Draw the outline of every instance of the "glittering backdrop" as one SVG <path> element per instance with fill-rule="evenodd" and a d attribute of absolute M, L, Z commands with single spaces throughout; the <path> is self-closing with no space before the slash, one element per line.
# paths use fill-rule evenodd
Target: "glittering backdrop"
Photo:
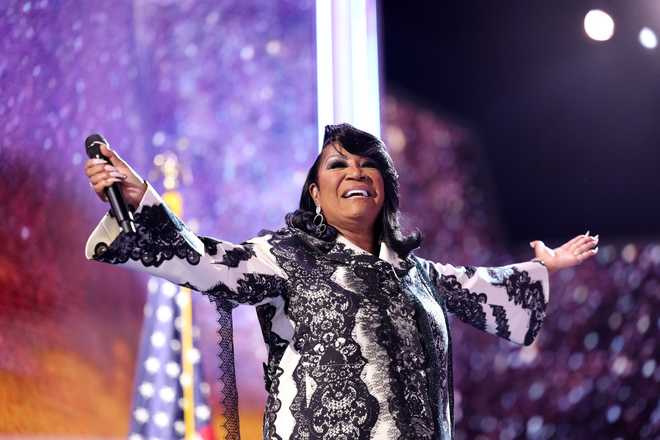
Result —
<path fill-rule="evenodd" d="M 551 295 L 545 323 L 536 342 L 525 349 L 482 333 L 453 318 L 452 331 L 454 361 L 456 433 L 457 439 L 645 439 L 660 439 L 660 378 L 658 333 L 660 326 L 660 242 L 625 241 L 620 237 L 601 237 L 599 254 L 574 270 L 565 270 L 550 277 Z M 452 264 L 499 265 L 533 258 L 532 250 L 526 245 L 519 249 L 506 249 L 493 202 L 494 192 L 480 160 L 479 147 L 471 133 L 448 118 L 435 115 L 400 93 L 393 92 L 385 100 L 384 135 L 401 175 L 401 199 L 407 225 L 419 227 L 426 236 L 419 255 Z M 544 240 L 544 231 L 540 228 L 537 236 L 527 238 Z M 554 247 L 562 243 L 547 243 Z"/>
<path fill-rule="evenodd" d="M 313 1 L 309 0 L 281 1 L 256 0 L 194 1 L 143 0 L 133 1 L 5 1 L 0 8 L 0 205 L 3 217 L 0 227 L 0 396 L 0 432 L 15 432 L 90 435 L 125 435 L 128 425 L 131 385 L 146 289 L 145 277 L 83 260 L 84 240 L 106 208 L 90 191 L 83 172 L 83 138 L 99 130 L 128 162 L 162 191 L 162 179 L 152 160 L 160 153 L 175 153 L 182 167 L 178 185 L 184 199 L 184 218 L 202 233 L 238 242 L 282 223 L 284 213 L 294 208 L 306 170 L 317 152 Z M 264 350 L 253 309 L 239 308 L 234 312 L 241 412 L 245 438 L 258 438 L 264 397 L 261 362 Z M 204 343 L 202 348 L 206 378 L 213 383 L 218 375 L 216 360 L 215 310 L 199 295 L 195 307 Z M 219 400 L 219 390 L 213 386 L 210 400 Z"/>

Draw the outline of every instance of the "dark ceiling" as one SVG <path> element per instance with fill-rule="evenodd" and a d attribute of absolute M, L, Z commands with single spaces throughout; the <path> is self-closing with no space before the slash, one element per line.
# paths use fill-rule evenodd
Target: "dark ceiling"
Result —
<path fill-rule="evenodd" d="M 496 186 L 495 193 L 510 243 L 536 238 L 552 243 L 590 230 L 601 235 L 601 243 L 632 238 L 659 238 L 660 230 L 660 47 L 648 51 L 638 43 L 638 32 L 644 25 L 660 32 L 660 2 L 649 0 L 609 2 L 564 0 L 504 1 L 473 0 L 409 2 L 386 0 L 381 3 L 384 65 L 387 86 L 417 97 L 422 103 L 471 127 L 480 143 Z M 594 6 L 607 10 L 616 21 L 615 36 L 602 44 L 588 39 L 583 30 L 584 14 Z"/>

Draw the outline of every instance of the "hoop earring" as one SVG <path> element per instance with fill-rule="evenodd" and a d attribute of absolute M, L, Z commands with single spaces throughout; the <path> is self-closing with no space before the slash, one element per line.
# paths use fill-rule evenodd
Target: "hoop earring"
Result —
<path fill-rule="evenodd" d="M 316 208 L 316 214 L 314 218 L 313 219 L 313 223 L 316 228 L 317 233 L 321 234 L 325 232 L 326 228 L 326 224 L 324 222 L 324 218 L 321 212 L 321 207 L 317 205 Z"/>

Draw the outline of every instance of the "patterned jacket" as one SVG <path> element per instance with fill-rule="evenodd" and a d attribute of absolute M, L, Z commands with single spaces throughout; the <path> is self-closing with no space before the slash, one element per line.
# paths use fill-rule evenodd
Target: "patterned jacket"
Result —
<path fill-rule="evenodd" d="M 549 292 L 548 271 L 541 262 L 531 261 L 496 268 L 451 266 L 410 255 L 403 260 L 382 241 L 378 257 L 359 248 L 340 234 L 334 242 L 323 241 L 290 226 L 238 244 L 195 235 L 169 210 L 155 190 L 150 186 L 135 213 L 138 234 L 122 234 L 115 220 L 106 215 L 90 236 L 86 248 L 87 258 L 148 272 L 206 294 L 212 300 L 255 305 L 268 349 L 266 386 L 268 393 L 264 417 L 264 439 L 450 439 L 453 435 L 451 340 L 448 325 L 448 312 L 476 327 L 519 344 L 532 344 L 544 319 Z"/>

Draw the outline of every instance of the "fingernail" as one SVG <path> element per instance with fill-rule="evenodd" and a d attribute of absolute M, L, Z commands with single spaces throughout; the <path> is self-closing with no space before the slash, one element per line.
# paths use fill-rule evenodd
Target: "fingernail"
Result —
<path fill-rule="evenodd" d="M 585 235 L 588 236 L 590 232 L 588 229 Z"/>
<path fill-rule="evenodd" d="M 530 247 L 534 248 L 533 247 L 533 242 L 531 242 L 529 243 Z"/>
<path fill-rule="evenodd" d="M 599 235 L 598 234 L 592 238 L 596 239 L 594 240 L 598 240 L 599 239 Z"/>

